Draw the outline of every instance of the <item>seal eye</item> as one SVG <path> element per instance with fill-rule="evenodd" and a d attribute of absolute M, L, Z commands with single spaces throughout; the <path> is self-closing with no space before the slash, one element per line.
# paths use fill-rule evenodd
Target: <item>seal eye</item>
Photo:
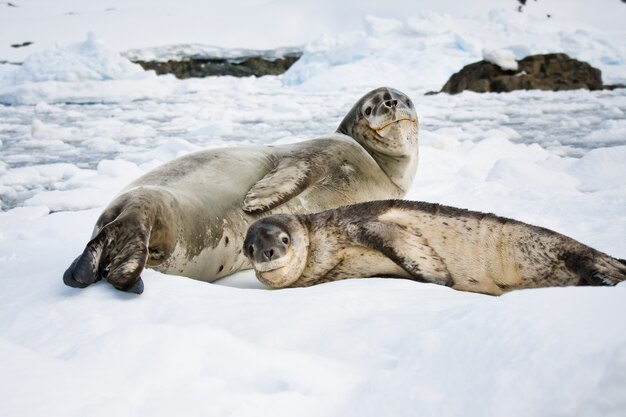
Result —
<path fill-rule="evenodd" d="M 284 237 L 283 236 L 282 241 L 284 244 L 288 244 L 289 243 L 289 239 L 288 237 Z"/>
<path fill-rule="evenodd" d="M 365 115 L 369 116 L 370 115 L 372 111 L 371 107 L 367 107 L 365 111 Z"/>
<path fill-rule="evenodd" d="M 410 106 L 411 108 L 412 104 L 411 100 L 407 98 L 406 103 L 409 108 Z"/>

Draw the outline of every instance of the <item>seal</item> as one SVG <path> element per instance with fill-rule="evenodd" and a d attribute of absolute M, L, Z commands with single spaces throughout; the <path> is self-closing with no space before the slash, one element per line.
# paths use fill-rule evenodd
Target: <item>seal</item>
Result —
<path fill-rule="evenodd" d="M 271 288 L 300 287 L 348 278 L 380 276 L 403 278 L 449 286 L 458 290 L 497 295 L 516 289 L 576 285 L 614 285 L 626 279 L 626 261 L 617 259 L 554 231 L 487 213 L 483 213 L 436 204 L 397 200 L 387 200 L 362 203 L 308 215 L 277 214 L 257 221 L 248 229 L 243 249 L 256 271 L 257 279 Z"/>
<path fill-rule="evenodd" d="M 416 174 L 418 155 L 417 129 L 418 121 L 414 105 L 406 95 L 392 88 L 383 87 L 371 91 L 357 101 L 345 117 L 334 134 L 290 145 L 243 147 L 203 150 L 178 158 L 152 170 L 129 185 L 111 202 L 98 219 L 91 238 L 82 254 L 69 266 L 63 278 L 66 285 L 83 288 L 105 277 L 115 288 L 141 294 L 144 285 L 140 275 L 146 265 L 162 272 L 210 282 L 250 266 L 241 249 L 246 230 L 255 219 L 270 213 L 308 213 L 373 199 L 398 198 L 404 195 Z"/>

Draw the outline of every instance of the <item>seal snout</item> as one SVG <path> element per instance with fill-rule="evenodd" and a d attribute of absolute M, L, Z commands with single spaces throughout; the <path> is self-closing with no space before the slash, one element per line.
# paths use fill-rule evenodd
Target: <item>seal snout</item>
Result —
<path fill-rule="evenodd" d="M 368 123 L 370 128 L 376 131 L 380 134 L 381 130 L 394 124 L 399 124 L 405 121 L 413 122 L 417 120 L 417 116 L 411 100 L 404 94 L 394 89 L 383 89 L 363 104 L 362 111 Z"/>
<path fill-rule="evenodd" d="M 246 255 L 253 263 L 257 267 L 261 266 L 264 269 L 273 269 L 280 266 L 280 260 L 286 255 L 291 243 L 290 237 L 281 227 L 260 221 L 253 225 L 248 232 L 244 245 L 244 250 Z"/>

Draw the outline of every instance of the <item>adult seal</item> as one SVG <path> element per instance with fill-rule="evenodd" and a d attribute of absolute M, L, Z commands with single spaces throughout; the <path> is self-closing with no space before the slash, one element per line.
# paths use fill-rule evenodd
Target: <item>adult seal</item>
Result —
<path fill-rule="evenodd" d="M 270 213 L 308 213 L 373 199 L 396 198 L 403 196 L 411 184 L 417 170 L 418 150 L 417 134 L 418 122 L 414 106 L 406 95 L 394 89 L 383 87 L 367 93 L 349 111 L 334 134 L 290 145 L 227 148 L 200 151 L 178 158 L 147 173 L 129 185 L 111 202 L 98 219 L 91 238 L 84 251 L 65 272 L 63 279 L 68 286 L 83 288 L 105 277 L 118 290 L 142 293 L 143 285 L 140 275 L 146 265 L 160 271 L 210 282 L 250 266 L 241 249 L 246 230 L 257 217 Z"/>
<path fill-rule="evenodd" d="M 403 278 L 449 286 L 459 290 L 498 295 L 515 289 L 577 285 L 614 285 L 626 279 L 626 261 L 619 260 L 554 231 L 494 215 L 428 203 L 395 200 L 362 203 L 309 215 L 291 215 L 281 214 L 264 218 L 254 223 L 247 232 L 244 249 L 256 271 L 257 278 L 266 285 L 275 288 L 308 286 L 346 278 L 382 276 Z"/>

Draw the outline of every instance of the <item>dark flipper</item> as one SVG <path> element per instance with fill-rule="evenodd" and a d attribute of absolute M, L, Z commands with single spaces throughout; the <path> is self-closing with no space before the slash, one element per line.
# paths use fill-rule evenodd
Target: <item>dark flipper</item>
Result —
<path fill-rule="evenodd" d="M 143 281 L 140 276 L 131 286 L 124 288 L 120 289 L 120 292 L 121 291 L 138 294 L 142 294 L 144 290 L 144 285 Z"/>
<path fill-rule="evenodd" d="M 63 280 L 66 285 L 75 288 L 84 288 L 94 282 L 85 282 L 81 277 L 81 281 L 79 281 L 74 277 L 75 275 L 83 277 L 82 276 L 86 275 L 77 269 L 77 265 L 79 261 L 83 256 L 83 254 L 74 260 L 70 266 L 65 272 L 63 276 Z"/>
<path fill-rule="evenodd" d="M 87 246 L 81 255 L 74 260 L 68 269 L 64 272 L 63 280 L 66 285 L 76 288 L 84 288 L 103 278 L 98 272 L 98 265 L 100 256 L 101 248 L 94 245 L 92 240 Z"/>
<path fill-rule="evenodd" d="M 105 277 L 118 290 L 140 294 L 143 290 L 143 282 L 140 277 L 147 261 L 149 232 L 145 226 L 135 217 L 121 217 L 106 225 L 99 231 L 87 245 L 83 253 L 73 262 L 65 273 L 63 278 L 66 285 L 77 288 L 83 288 Z"/>
<path fill-rule="evenodd" d="M 595 256 L 584 258 L 586 262 L 582 263 L 581 273 L 582 273 L 587 285 L 598 286 L 614 286 L 626 280 L 626 262 L 621 259 L 616 259 L 608 255 L 596 251 Z"/>
<path fill-rule="evenodd" d="M 593 272 L 587 280 L 587 284 L 595 286 L 614 286 L 619 282 L 614 280 L 610 277 L 600 272 Z"/>

